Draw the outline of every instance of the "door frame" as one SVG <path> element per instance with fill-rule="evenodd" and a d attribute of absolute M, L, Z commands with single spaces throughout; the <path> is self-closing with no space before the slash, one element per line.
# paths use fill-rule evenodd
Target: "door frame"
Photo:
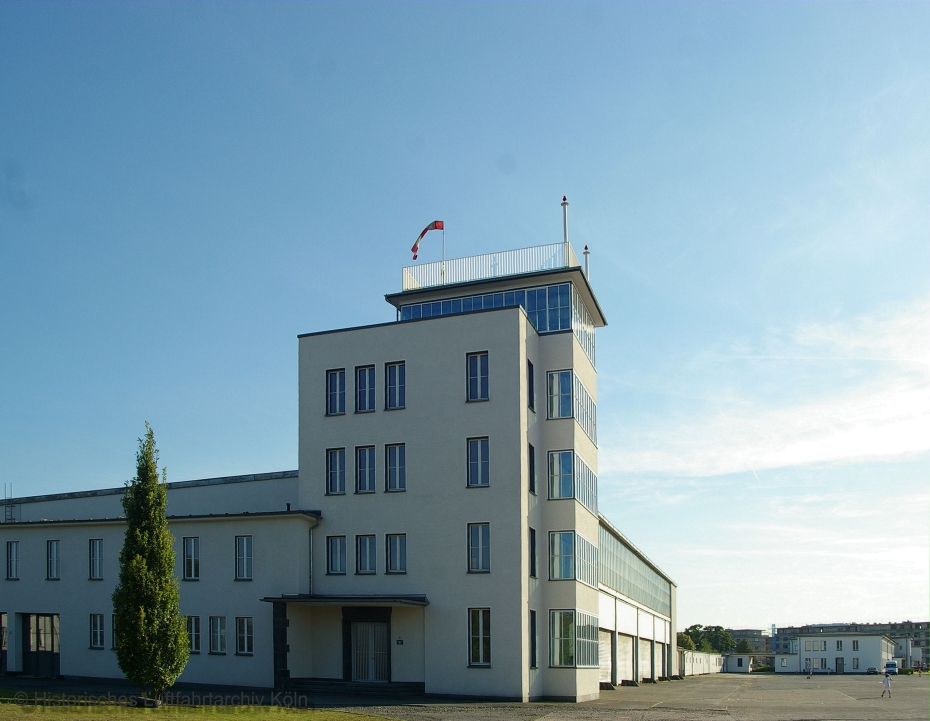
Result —
<path fill-rule="evenodd" d="M 388 683 L 392 681 L 391 624 L 391 607 L 342 607 L 343 663 L 343 680 L 352 682 L 352 633 L 351 626 L 352 622 L 373 622 L 386 623 L 388 631 Z"/>

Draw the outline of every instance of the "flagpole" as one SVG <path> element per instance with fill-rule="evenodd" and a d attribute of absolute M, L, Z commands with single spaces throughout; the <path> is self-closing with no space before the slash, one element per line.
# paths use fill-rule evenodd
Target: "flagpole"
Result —
<path fill-rule="evenodd" d="M 445 246 L 444 239 L 444 228 L 443 226 L 442 235 L 442 250 L 441 273 L 441 279 L 443 285 L 444 283 L 445 272 L 444 261 Z"/>

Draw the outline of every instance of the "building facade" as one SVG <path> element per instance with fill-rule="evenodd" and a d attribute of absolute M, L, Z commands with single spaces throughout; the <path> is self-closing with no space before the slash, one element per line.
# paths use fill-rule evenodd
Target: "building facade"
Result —
<path fill-rule="evenodd" d="M 596 328 L 607 325 L 584 271 L 567 243 L 404 268 L 402 291 L 386 297 L 397 310 L 396 322 L 299 336 L 299 470 L 295 472 L 169 484 L 169 516 L 176 543 L 182 609 L 197 647 L 180 681 L 282 686 L 306 679 L 415 684 L 425 692 L 515 699 L 558 698 L 578 701 L 597 698 L 601 684 L 678 675 L 678 655 L 673 649 L 676 585 L 598 511 Z M 122 531 L 118 489 L 15 500 L 0 529 L 8 567 L 0 607 L 6 634 L 7 672 L 119 677 L 112 650 L 111 595 Z"/>
<path fill-rule="evenodd" d="M 847 633 L 802 634 L 788 642 L 788 652 L 775 654 L 775 673 L 784 673 L 812 672 L 816 673 L 865 673 L 871 668 L 881 672 L 886 662 L 893 658 L 895 644 L 892 639 L 884 635 L 852 632 Z"/>
<path fill-rule="evenodd" d="M 926 621 L 920 622 L 905 621 L 901 622 L 877 623 L 852 623 L 814 624 L 802 626 L 788 626 L 777 629 L 776 640 L 776 652 L 781 654 L 790 653 L 791 641 L 802 635 L 822 633 L 858 633 L 883 635 L 896 639 L 902 657 L 913 657 L 918 648 L 922 666 L 926 669 L 930 663 L 930 624 Z"/>

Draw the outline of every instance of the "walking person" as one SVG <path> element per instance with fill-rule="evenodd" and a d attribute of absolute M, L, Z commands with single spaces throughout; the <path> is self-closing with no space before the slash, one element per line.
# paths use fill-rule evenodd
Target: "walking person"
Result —
<path fill-rule="evenodd" d="M 891 679 L 889 673 L 885 673 L 883 681 L 883 690 L 881 695 L 883 698 L 887 691 L 889 699 L 891 696 Z"/>

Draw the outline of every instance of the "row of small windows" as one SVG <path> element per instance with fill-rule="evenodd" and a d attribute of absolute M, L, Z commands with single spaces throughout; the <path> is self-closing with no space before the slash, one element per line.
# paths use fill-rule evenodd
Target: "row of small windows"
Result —
<path fill-rule="evenodd" d="M 385 391 L 384 406 L 385 410 L 405 409 L 405 362 L 394 362 L 385 364 Z M 375 411 L 376 386 L 375 381 L 375 365 L 355 367 L 355 413 L 367 413 Z M 343 415 L 346 411 L 346 369 L 327 370 L 326 377 L 326 415 Z"/>
<path fill-rule="evenodd" d="M 183 537 L 182 542 L 182 580 L 200 580 L 200 537 Z M 235 579 L 240 581 L 252 580 L 252 535 L 235 536 Z M 90 580 L 103 580 L 104 539 L 88 539 L 88 576 Z M 46 580 L 61 580 L 61 540 L 47 540 L 46 545 Z M 7 541 L 6 546 L 6 580 L 20 580 L 20 541 Z"/>
<path fill-rule="evenodd" d="M 235 617 L 235 655 L 254 655 L 254 635 L 253 616 Z M 208 622 L 208 634 L 209 654 L 224 655 L 227 651 L 226 616 L 210 616 Z M 104 614 L 92 613 L 89 617 L 89 634 L 90 638 L 89 649 L 105 649 L 105 637 Z M 186 628 L 189 641 L 189 649 L 192 654 L 201 654 L 201 617 L 188 615 L 186 619 Z M 110 637 L 112 650 L 116 648 L 116 618 L 114 613 L 111 617 Z"/>
<path fill-rule="evenodd" d="M 594 668 L 599 666 L 598 622 L 597 616 L 573 609 L 549 610 L 550 621 L 549 636 L 550 643 L 549 662 L 551 667 Z M 468 608 L 469 643 L 469 666 L 490 666 L 492 657 L 491 608 Z M 529 664 L 531 668 L 538 668 L 538 644 L 537 611 L 529 610 Z"/>
<path fill-rule="evenodd" d="M 549 533 L 549 580 L 577 580 L 597 589 L 597 547 L 575 531 L 555 531 Z M 466 524 L 467 573 L 491 573 L 491 535 L 490 522 Z M 403 574 L 407 572 L 407 551 L 406 534 L 386 534 L 384 538 L 384 574 Z M 375 534 L 355 535 L 355 575 L 377 574 L 377 538 Z M 348 571 L 348 536 L 327 536 L 326 541 L 327 575 L 345 575 Z M 537 577 L 537 561 L 536 530 L 529 528 L 529 576 Z"/>
<path fill-rule="evenodd" d="M 827 669 L 828 658 L 805 658 L 805 669 Z M 852 664 L 852 670 L 860 670 L 860 659 L 856 657 L 851 658 Z M 787 667 L 787 658 L 781 658 L 781 667 Z"/>
<path fill-rule="evenodd" d="M 444 300 L 404 305 L 398 310 L 398 319 L 404 321 L 474 312 L 487 309 L 519 306 L 524 308 L 533 327 L 540 333 L 573 330 L 579 342 L 593 364 L 595 363 L 595 329 L 589 314 L 579 294 L 569 282 L 553 285 L 480 295 L 468 296 Z"/>
<path fill-rule="evenodd" d="M 827 651 L 827 640 L 823 639 L 821 640 L 805 640 L 804 645 L 804 651 Z M 843 651 L 843 639 L 835 640 L 835 651 Z M 853 651 L 859 651 L 859 640 L 851 640 Z"/>
<path fill-rule="evenodd" d="M 384 447 L 385 459 L 385 492 L 401 492 L 406 490 L 406 457 L 405 444 L 391 444 Z M 360 446 L 355 448 L 355 493 L 374 493 L 376 489 L 376 477 L 375 446 Z M 331 495 L 341 495 L 346 493 L 346 448 L 335 448 L 326 450 L 326 494 Z"/>

